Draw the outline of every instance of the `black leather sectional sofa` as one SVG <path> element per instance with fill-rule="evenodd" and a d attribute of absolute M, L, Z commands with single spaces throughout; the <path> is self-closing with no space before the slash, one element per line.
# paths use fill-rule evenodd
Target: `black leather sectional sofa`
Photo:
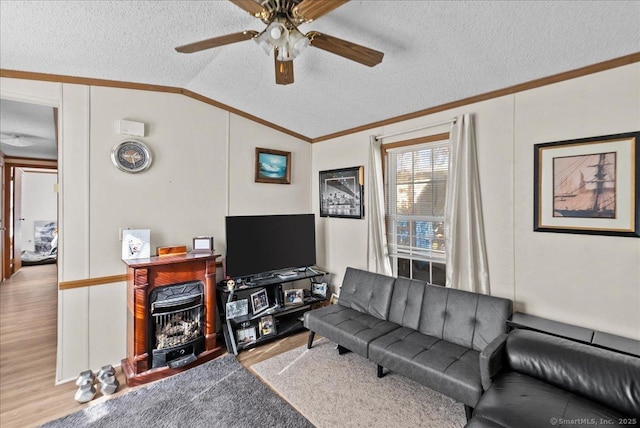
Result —
<path fill-rule="evenodd" d="M 483 387 L 486 391 L 477 404 L 473 417 L 466 426 L 470 428 L 486 427 L 490 428 L 505 427 L 523 428 L 552 427 L 565 427 L 640 426 L 640 358 L 546 334 L 527 330 L 515 330 L 506 335 L 502 335 L 482 351 L 480 361 Z"/>
<path fill-rule="evenodd" d="M 402 278 L 395 278 L 347 267 L 340 294 L 339 303 L 310 311 L 304 314 L 304 326 L 310 330 L 308 348 L 312 347 L 313 337 L 316 332 L 339 345 L 341 351 L 350 350 L 378 364 L 378 375 L 382 377 L 384 368 L 409 377 L 464 404 L 468 418 L 483 392 L 479 364 L 480 352 L 495 339 L 506 333 L 506 322 L 512 312 L 512 300 L 431 285 L 419 281 Z"/>

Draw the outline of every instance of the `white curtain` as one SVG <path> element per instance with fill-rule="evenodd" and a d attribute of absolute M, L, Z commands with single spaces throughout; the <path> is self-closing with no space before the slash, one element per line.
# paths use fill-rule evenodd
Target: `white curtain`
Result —
<path fill-rule="evenodd" d="M 382 165 L 381 142 L 374 137 L 376 136 L 370 136 L 370 149 L 369 153 L 367 197 L 369 210 L 367 214 L 368 230 L 368 270 L 372 272 L 388 275 L 392 275 L 392 270 L 388 250 L 385 227 L 385 210 L 384 189 Z"/>
<path fill-rule="evenodd" d="M 480 293 L 489 294 L 489 277 L 484 232 L 475 137 L 472 116 L 466 114 L 457 118 L 451 129 L 451 144 L 450 165 L 445 212 L 446 278 L 446 286 Z"/>

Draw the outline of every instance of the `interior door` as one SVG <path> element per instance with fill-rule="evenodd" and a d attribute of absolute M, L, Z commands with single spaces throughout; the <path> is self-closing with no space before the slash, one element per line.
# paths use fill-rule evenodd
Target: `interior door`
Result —
<path fill-rule="evenodd" d="M 22 217 L 22 186 L 23 170 L 20 168 L 14 168 L 13 197 L 13 266 L 12 273 L 16 273 L 22 266 L 21 258 L 22 248 L 21 250 L 22 236 L 22 224 L 24 220 Z"/>
<path fill-rule="evenodd" d="M 4 244 L 5 230 L 5 213 L 4 206 L 5 200 L 4 193 L 6 190 L 4 179 L 4 156 L 0 155 L 0 179 L 1 181 L 0 186 L 1 190 L 0 205 L 0 282 L 3 282 L 5 278 L 5 271 L 4 273 L 5 265 L 5 248 Z"/>

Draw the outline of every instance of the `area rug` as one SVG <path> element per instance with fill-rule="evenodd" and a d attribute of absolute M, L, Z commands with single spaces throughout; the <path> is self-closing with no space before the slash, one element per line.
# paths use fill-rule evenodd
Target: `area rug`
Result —
<path fill-rule="evenodd" d="M 303 346 L 251 366 L 250 368 L 318 428 L 343 427 L 432 427 L 436 428 L 463 427 L 466 422 L 463 404 L 402 376 L 392 372 L 381 378 L 377 377 L 376 364 L 354 353 L 339 355 L 334 344 L 323 338 L 316 341 L 310 351 Z"/>
<path fill-rule="evenodd" d="M 89 427 L 124 427 L 128 428 L 145 427 L 286 427 L 313 427 L 306 419 L 241 365 L 232 354 L 226 355 L 176 375 L 134 390 L 123 395 L 100 403 L 43 425 L 47 428 Z"/>

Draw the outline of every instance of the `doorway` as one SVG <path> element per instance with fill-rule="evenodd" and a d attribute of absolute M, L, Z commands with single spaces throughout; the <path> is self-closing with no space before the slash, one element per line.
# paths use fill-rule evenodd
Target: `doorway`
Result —
<path fill-rule="evenodd" d="M 58 146 L 58 108 L 3 98 L 0 101 L 0 176 L 2 180 L 2 195 L 0 199 L 0 238 L 1 280 L 9 278 L 22 268 L 23 255 L 27 250 L 32 257 L 36 251 L 44 251 L 41 244 L 44 239 L 49 245 L 53 238 L 44 234 L 57 232 L 58 217 L 57 200 L 57 168 Z M 22 200 L 26 191 L 28 217 L 22 214 L 23 207 Z M 49 201 L 43 209 L 38 202 Z M 24 183 L 24 177 L 28 177 L 27 184 Z"/>
<path fill-rule="evenodd" d="M 24 266 L 29 266 L 45 264 L 55 264 L 57 260 L 57 229 L 58 225 L 57 188 L 57 171 L 55 163 L 45 162 L 40 165 L 30 161 L 5 158 L 4 167 L 4 190 L 3 199 L 5 224 L 3 254 L 3 279 L 8 279 Z"/>

